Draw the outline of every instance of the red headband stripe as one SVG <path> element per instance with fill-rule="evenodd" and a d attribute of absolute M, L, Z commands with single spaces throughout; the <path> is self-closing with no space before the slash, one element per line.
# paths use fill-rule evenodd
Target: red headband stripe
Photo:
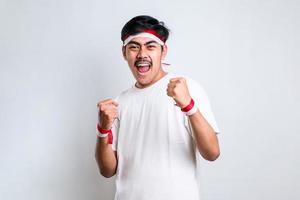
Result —
<path fill-rule="evenodd" d="M 152 29 L 143 29 L 139 32 L 135 34 L 137 34 L 142 32 L 149 33 L 157 37 L 161 40 L 165 42 L 164 37 L 163 37 L 158 33 L 154 30 Z M 123 37 L 123 41 L 125 41 L 128 37 L 132 35 L 133 34 L 127 34 Z"/>

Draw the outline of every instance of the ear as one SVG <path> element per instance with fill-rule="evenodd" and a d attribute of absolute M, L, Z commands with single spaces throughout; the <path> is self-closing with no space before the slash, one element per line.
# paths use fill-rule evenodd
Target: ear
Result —
<path fill-rule="evenodd" d="M 122 46 L 122 51 L 123 57 L 126 61 L 127 60 L 126 55 L 126 46 Z"/>
<path fill-rule="evenodd" d="M 164 43 L 162 51 L 162 55 L 161 60 L 165 60 L 164 59 L 166 56 L 168 49 L 167 45 L 165 44 Z"/>

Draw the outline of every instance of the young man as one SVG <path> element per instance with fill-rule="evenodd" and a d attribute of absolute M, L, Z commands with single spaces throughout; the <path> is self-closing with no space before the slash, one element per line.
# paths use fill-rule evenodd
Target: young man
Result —
<path fill-rule="evenodd" d="M 196 154 L 199 153 L 204 158 L 211 161 L 216 160 L 220 153 L 216 132 L 219 132 L 214 116 L 211 110 L 209 100 L 203 88 L 195 81 L 187 77 L 183 77 L 170 73 L 165 72 L 162 67 L 162 61 L 167 53 L 166 42 L 170 33 L 163 23 L 150 16 L 137 16 L 126 23 L 122 30 L 121 37 L 123 44 L 122 50 L 124 58 L 127 62 L 136 82 L 133 86 L 119 95 L 115 100 L 111 99 L 103 100 L 98 103 L 99 113 L 99 118 L 97 126 L 99 132 L 96 147 L 96 158 L 101 174 L 106 177 L 111 177 L 116 174 L 116 189 L 115 200 L 199 200 L 196 166 Z"/>

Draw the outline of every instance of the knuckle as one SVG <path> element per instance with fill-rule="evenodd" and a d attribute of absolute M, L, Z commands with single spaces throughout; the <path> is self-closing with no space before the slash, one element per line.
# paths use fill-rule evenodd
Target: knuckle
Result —
<path fill-rule="evenodd" d="M 100 107 L 101 112 L 102 111 L 106 111 L 107 110 L 107 106 L 104 105 Z"/>

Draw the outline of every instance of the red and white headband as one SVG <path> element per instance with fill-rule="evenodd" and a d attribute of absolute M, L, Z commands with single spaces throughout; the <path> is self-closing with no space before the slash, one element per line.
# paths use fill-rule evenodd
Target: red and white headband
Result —
<path fill-rule="evenodd" d="M 128 36 L 124 41 L 123 46 L 125 46 L 133 39 L 139 37 L 145 37 L 153 39 L 154 41 L 161 45 L 163 45 L 166 43 L 164 42 L 163 41 L 163 40 L 159 38 L 157 33 L 155 31 L 147 30 L 146 31 L 133 35 Z"/>

